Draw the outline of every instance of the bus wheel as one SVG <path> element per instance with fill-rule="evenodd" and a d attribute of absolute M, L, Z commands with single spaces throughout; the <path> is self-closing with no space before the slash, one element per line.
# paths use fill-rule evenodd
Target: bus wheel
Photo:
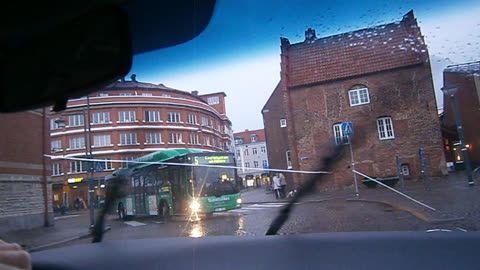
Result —
<path fill-rule="evenodd" d="M 125 215 L 123 203 L 119 203 L 118 208 L 118 218 L 121 220 L 126 220 L 126 215 Z"/>
<path fill-rule="evenodd" d="M 213 212 L 206 212 L 205 215 L 206 218 L 212 218 L 213 216 Z"/>
<path fill-rule="evenodd" d="M 168 204 L 169 203 L 163 202 L 160 203 L 159 212 L 159 216 L 162 220 L 167 221 L 169 218 L 170 216 Z"/>

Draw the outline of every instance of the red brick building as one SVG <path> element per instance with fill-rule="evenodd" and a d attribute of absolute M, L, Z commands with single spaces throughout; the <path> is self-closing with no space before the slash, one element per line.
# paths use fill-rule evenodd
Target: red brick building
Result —
<path fill-rule="evenodd" d="M 291 168 L 297 170 L 314 170 L 319 168 L 321 159 L 326 153 L 325 144 L 333 140 L 338 144 L 349 144 L 341 128 L 341 122 L 353 122 L 355 133 L 352 143 L 356 159 L 356 169 L 366 174 L 377 177 L 397 176 L 396 156 L 400 156 L 408 179 L 418 178 L 421 172 L 419 154 L 419 149 L 423 148 L 427 155 L 430 176 L 438 176 L 446 171 L 439 123 L 427 48 L 412 11 L 409 11 L 401 21 L 322 38 L 317 38 L 313 29 L 305 31 L 305 41 L 291 45 L 287 38 L 281 38 L 281 80 L 262 110 L 265 128 L 269 158 L 270 168 Z M 348 186 L 353 184 L 350 155 L 346 154 L 319 188 Z M 288 174 L 287 179 L 290 183 L 300 184 L 307 176 L 299 174 Z"/>
<path fill-rule="evenodd" d="M 227 116 L 224 99 L 226 95 L 222 92 L 199 96 L 198 91 L 188 92 L 154 84 L 138 82 L 133 74 L 132 81 L 120 80 L 90 95 L 87 102 L 87 97 L 68 101 L 67 110 L 50 115 L 51 127 L 50 135 L 52 162 L 52 178 L 54 182 L 54 205 L 65 204 L 71 206 L 76 198 L 81 198 L 88 203 L 87 174 L 86 164 L 82 161 L 66 160 L 62 158 L 83 158 L 89 155 L 90 144 L 92 155 L 96 159 L 104 159 L 106 162 L 96 162 L 102 172 L 94 172 L 96 194 L 101 196 L 103 192 L 104 177 L 125 165 L 128 161 L 155 151 L 173 148 L 193 148 L 208 151 L 228 151 L 233 152 L 234 148 L 230 121 Z M 90 124 L 85 125 L 85 117 L 89 117 Z M 60 122 L 66 122 L 63 128 Z M 87 131 L 89 126 L 91 134 Z"/>
<path fill-rule="evenodd" d="M 49 145 L 48 128 L 48 121 L 44 108 L 22 112 L 5 114 L 0 114 L 0 125 L 2 129 L 0 140 L 0 234 L 6 233 L 10 231 L 28 229 L 53 224 L 53 211 L 51 197 L 52 187 L 51 182 L 49 160 L 43 156 Z"/>
<path fill-rule="evenodd" d="M 448 66 L 444 71 L 444 87 L 454 86 L 458 87 L 456 98 L 463 126 L 465 141 L 471 161 L 475 164 L 480 165 L 480 71 L 480 62 L 473 62 L 464 64 Z M 463 163 L 459 146 L 455 145 L 459 140 L 456 131 L 456 125 L 450 97 L 444 96 L 443 129 L 444 140 L 447 162 Z"/>

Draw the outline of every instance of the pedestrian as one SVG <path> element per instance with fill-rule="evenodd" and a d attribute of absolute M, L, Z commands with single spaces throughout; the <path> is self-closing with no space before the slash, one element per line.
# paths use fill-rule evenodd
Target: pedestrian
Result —
<path fill-rule="evenodd" d="M 74 204 L 76 211 L 79 211 L 80 209 L 80 199 L 77 197 L 74 202 Z"/>
<path fill-rule="evenodd" d="M 279 175 L 280 183 L 281 197 L 284 198 L 286 197 L 286 181 L 285 177 L 281 172 Z"/>
<path fill-rule="evenodd" d="M 275 174 L 273 178 L 273 186 L 276 198 L 277 199 L 279 199 L 281 196 L 281 191 L 280 176 L 279 178 L 278 174 Z"/>

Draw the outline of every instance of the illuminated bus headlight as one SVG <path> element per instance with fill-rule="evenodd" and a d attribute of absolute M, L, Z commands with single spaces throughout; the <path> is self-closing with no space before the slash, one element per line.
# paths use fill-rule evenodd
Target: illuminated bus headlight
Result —
<path fill-rule="evenodd" d="M 236 201 L 237 204 L 241 204 L 242 202 L 241 198 L 238 198 Z"/>
<path fill-rule="evenodd" d="M 195 200 L 191 202 L 190 207 L 193 212 L 196 212 L 200 210 L 200 204 Z"/>

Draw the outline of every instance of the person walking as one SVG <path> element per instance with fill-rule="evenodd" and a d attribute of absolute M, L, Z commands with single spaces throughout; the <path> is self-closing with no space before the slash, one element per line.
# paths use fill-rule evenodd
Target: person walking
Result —
<path fill-rule="evenodd" d="M 280 176 L 279 178 L 278 174 L 275 174 L 273 178 L 273 186 L 276 198 L 277 199 L 279 199 L 281 196 L 281 189 Z"/>
<path fill-rule="evenodd" d="M 285 177 L 281 172 L 279 175 L 280 182 L 280 186 L 281 196 L 283 198 L 285 198 L 286 194 L 286 181 Z"/>

